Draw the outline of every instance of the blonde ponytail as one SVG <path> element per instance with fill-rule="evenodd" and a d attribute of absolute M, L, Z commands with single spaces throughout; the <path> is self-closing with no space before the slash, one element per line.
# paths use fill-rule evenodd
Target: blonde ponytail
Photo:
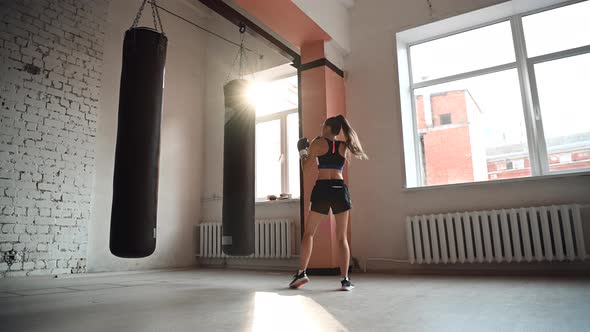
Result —
<path fill-rule="evenodd" d="M 337 118 L 341 124 L 342 129 L 345 137 L 347 146 L 351 153 L 359 159 L 367 161 L 368 157 L 364 151 L 361 144 L 357 134 L 351 126 L 347 119 L 343 115 L 339 115 L 335 118 Z"/>

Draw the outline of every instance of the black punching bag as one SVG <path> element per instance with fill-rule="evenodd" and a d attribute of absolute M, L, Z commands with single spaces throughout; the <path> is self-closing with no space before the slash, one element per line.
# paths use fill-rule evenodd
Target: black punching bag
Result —
<path fill-rule="evenodd" d="M 149 256 L 154 252 L 156 244 L 156 234 L 160 139 L 160 128 L 162 108 L 162 99 L 167 39 L 164 34 L 149 28 L 132 28 L 126 31 L 124 40 L 118 118 L 118 124 L 115 161 L 110 236 L 110 250 L 114 255 L 124 258 L 137 258 Z"/>
<path fill-rule="evenodd" d="M 223 228 L 222 247 L 225 254 L 236 256 L 249 255 L 254 253 L 255 199 L 255 131 L 256 119 L 255 108 L 247 102 L 246 91 L 249 84 L 247 80 L 232 80 L 224 86 L 225 108 L 224 149 L 223 182 L 223 209 L 222 224 Z"/>

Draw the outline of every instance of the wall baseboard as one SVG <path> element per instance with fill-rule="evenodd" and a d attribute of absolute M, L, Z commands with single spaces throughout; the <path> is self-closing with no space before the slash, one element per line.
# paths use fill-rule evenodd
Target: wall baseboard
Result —
<path fill-rule="evenodd" d="M 539 263 L 463 264 L 411 264 L 407 262 L 397 262 L 386 260 L 369 260 L 366 267 L 367 273 L 381 273 L 411 275 L 463 275 L 500 276 L 579 276 L 590 277 L 590 261 Z M 205 268 L 224 268 L 250 270 L 281 271 L 292 272 L 298 268 L 299 258 L 295 257 L 288 259 L 258 259 L 230 258 L 197 258 L 198 266 Z M 339 275 L 339 269 L 311 269 L 307 270 L 309 275 Z M 363 273 L 356 269 L 355 273 Z"/>
<path fill-rule="evenodd" d="M 199 258 L 197 259 L 199 267 L 207 267 L 240 269 L 257 270 L 282 271 L 288 271 L 292 272 L 298 268 L 299 262 L 299 258 L 297 257 L 286 259 L 262 259 L 240 258 L 235 258 L 230 257 L 226 258 Z"/>
<path fill-rule="evenodd" d="M 366 268 L 367 272 L 391 273 L 400 274 L 450 275 L 515 275 L 538 276 L 590 276 L 590 262 L 586 261 L 566 262 L 538 263 L 516 263 L 472 264 L 411 264 L 408 262 L 399 262 L 384 260 L 370 260 L 366 262 Z"/>

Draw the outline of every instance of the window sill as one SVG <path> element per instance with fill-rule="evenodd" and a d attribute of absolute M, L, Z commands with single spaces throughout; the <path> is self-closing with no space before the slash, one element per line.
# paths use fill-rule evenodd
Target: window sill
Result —
<path fill-rule="evenodd" d="M 289 199 L 277 200 L 273 201 L 261 199 L 259 200 L 255 200 L 255 204 L 257 205 L 276 204 L 287 204 L 291 203 L 295 204 L 300 202 L 300 198 L 296 198 L 294 199 Z M 200 200 L 202 203 L 219 202 L 223 201 L 222 197 L 217 197 L 209 198 Z"/>
<path fill-rule="evenodd" d="M 402 192 L 416 192 L 428 190 L 448 189 L 461 188 L 466 187 L 464 188 L 479 186 L 495 185 L 517 183 L 535 181 L 539 181 L 562 178 L 590 177 L 590 171 L 582 171 L 584 172 L 567 173 L 546 175 L 540 176 L 535 176 L 512 179 L 493 180 L 463 183 L 441 185 L 437 185 L 407 188 L 407 187 L 402 188 Z"/>
<path fill-rule="evenodd" d="M 256 206 L 268 206 L 276 204 L 293 204 L 297 203 L 297 205 L 300 201 L 299 197 L 294 199 L 276 200 L 272 201 L 268 200 L 257 200 L 255 203 Z"/>

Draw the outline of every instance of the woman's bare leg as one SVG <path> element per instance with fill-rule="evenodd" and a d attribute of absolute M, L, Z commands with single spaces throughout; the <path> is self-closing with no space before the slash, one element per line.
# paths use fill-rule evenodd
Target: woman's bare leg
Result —
<path fill-rule="evenodd" d="M 310 258 L 313 246 L 313 237 L 318 227 L 321 222 L 326 216 L 316 212 L 310 210 L 308 213 L 307 220 L 304 233 L 301 244 L 300 265 L 300 270 L 304 270 L 307 268 Z"/>
<path fill-rule="evenodd" d="M 335 215 L 336 229 L 336 239 L 338 246 L 340 254 L 340 259 L 339 264 L 342 278 L 347 278 L 350 258 L 350 251 L 348 242 L 347 237 L 347 229 L 349 218 L 349 211 L 346 211 Z"/>

